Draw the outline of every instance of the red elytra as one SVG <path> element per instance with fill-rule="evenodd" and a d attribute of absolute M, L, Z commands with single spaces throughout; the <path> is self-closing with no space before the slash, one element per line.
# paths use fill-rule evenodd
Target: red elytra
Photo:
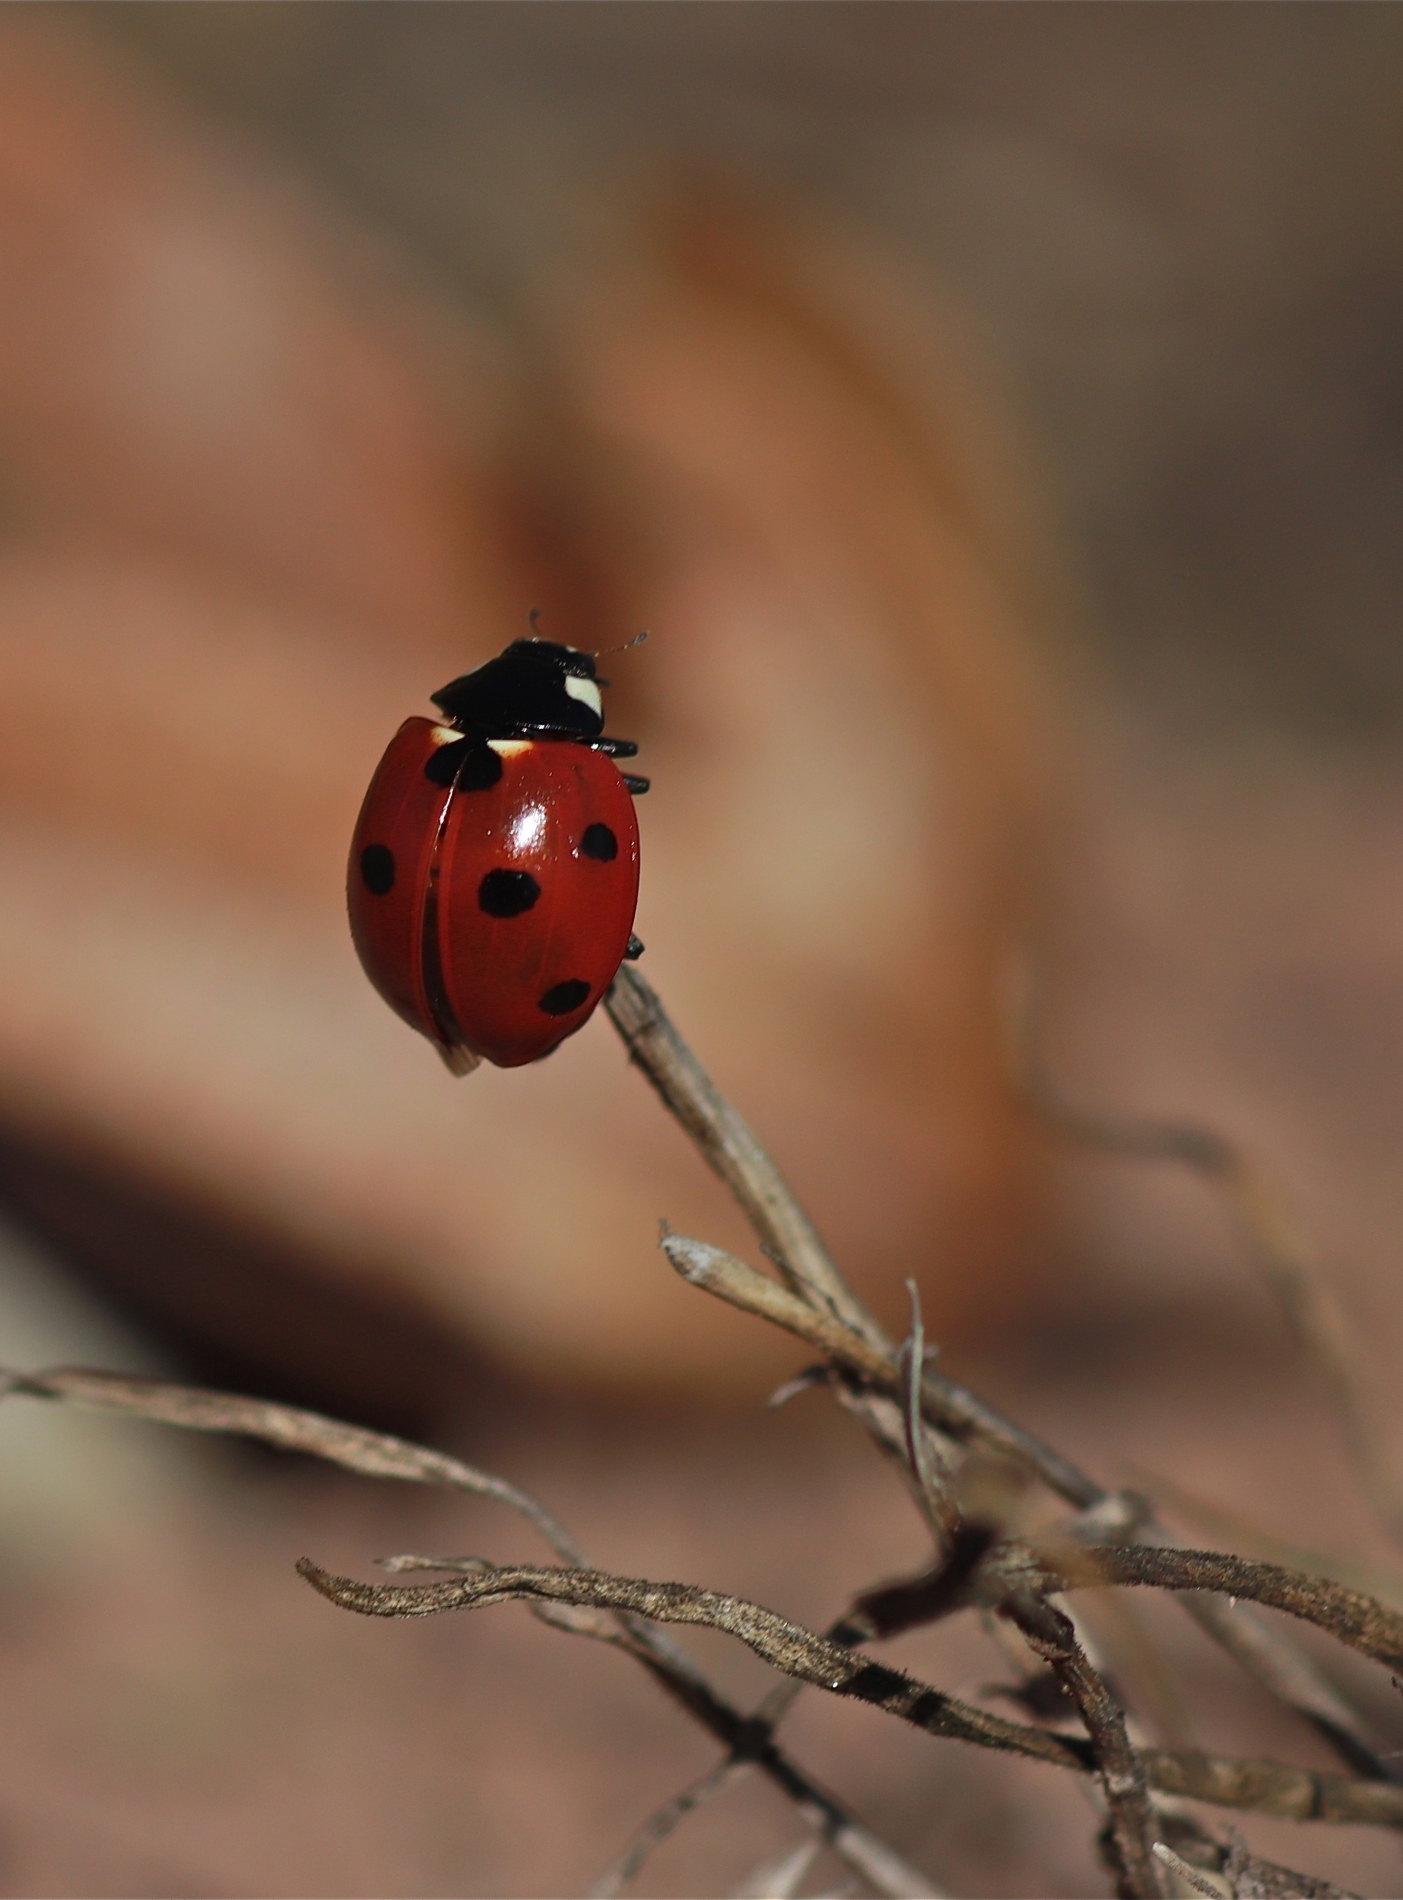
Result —
<path fill-rule="evenodd" d="M 566 711 L 585 731 L 576 736 L 543 729 L 539 716 L 516 722 L 522 736 L 484 738 L 482 718 L 464 713 L 451 726 L 416 716 L 405 721 L 387 749 L 363 803 L 349 855 L 348 906 L 354 943 L 367 974 L 386 1001 L 413 1027 L 431 1039 L 455 1072 L 467 1072 L 481 1057 L 506 1068 L 541 1058 L 585 1023 L 629 952 L 639 882 L 639 840 L 631 794 L 647 782 L 624 777 L 604 750 L 594 747 L 590 723 L 602 728 L 597 689 L 582 707 L 582 685 L 565 687 Z M 543 642 L 518 642 L 502 658 L 434 696 L 438 704 L 463 705 L 480 716 L 484 678 L 522 647 L 537 649 L 526 656 L 538 671 L 549 653 L 569 655 L 580 670 L 588 657 Z M 598 740 L 598 747 L 631 752 L 624 742 Z M 531 711 L 544 717 L 538 694 Z"/>

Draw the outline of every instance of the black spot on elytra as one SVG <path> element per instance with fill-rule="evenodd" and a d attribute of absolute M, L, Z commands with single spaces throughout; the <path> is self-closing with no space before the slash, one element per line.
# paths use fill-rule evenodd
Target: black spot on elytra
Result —
<path fill-rule="evenodd" d="M 432 783 L 443 786 L 456 785 L 457 790 L 464 792 L 488 789 L 501 779 L 503 770 L 501 758 L 486 742 L 473 740 L 466 737 L 435 748 L 424 767 L 424 776 Z"/>
<path fill-rule="evenodd" d="M 384 844 L 372 844 L 363 849 L 360 860 L 360 870 L 363 883 L 372 894 L 379 896 L 386 895 L 393 888 L 396 872 L 395 860 L 392 851 Z"/>
<path fill-rule="evenodd" d="M 539 998 L 539 1008 L 548 1015 L 559 1016 L 570 1013 L 582 1005 L 590 994 L 590 984 L 578 978 L 566 980 L 556 984 Z"/>
<path fill-rule="evenodd" d="M 602 823 L 596 822 L 588 826 L 581 839 L 581 851 L 587 857 L 605 862 L 612 861 L 618 854 L 617 838 L 611 828 Z"/>
<path fill-rule="evenodd" d="M 479 908 L 485 913 L 496 918 L 513 918 L 529 910 L 540 897 L 540 887 L 535 878 L 526 872 L 498 869 L 485 874 L 480 883 L 478 893 Z"/>

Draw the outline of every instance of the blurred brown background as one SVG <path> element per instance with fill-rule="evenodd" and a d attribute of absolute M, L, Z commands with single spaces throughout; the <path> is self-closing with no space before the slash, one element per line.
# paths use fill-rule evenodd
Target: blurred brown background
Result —
<path fill-rule="evenodd" d="M 1243 1139 L 1287 1180 L 1374 1352 L 1367 1371 L 1383 1404 L 1403 1319 L 1394 1271 L 1403 1008 L 1400 561 L 1403 25 L 1394 7 L 364 5 L 9 7 L 0 17 L 0 1192 L 11 1233 L 0 1292 L 4 1361 L 153 1365 L 415 1431 L 540 1490 L 603 1564 L 732 1588 L 813 1621 L 921 1552 L 895 1491 L 812 1397 L 773 1417 L 760 1402 L 796 1359 L 663 1276 L 655 1219 L 743 1248 L 743 1231 L 596 1021 L 542 1069 L 453 1082 L 363 983 L 340 914 L 344 842 L 380 746 L 433 687 L 514 637 L 533 604 L 556 636 L 607 647 L 647 624 L 651 644 L 614 663 L 611 727 L 644 743 L 645 968 L 893 1324 L 914 1270 L 951 1364 L 1109 1478 L 1137 1462 L 1298 1542 L 1382 1564 L 1315 1398 L 1215 1212 L 1194 1184 L 1057 1153 L 1006 1089 L 998 996 L 1009 943 L 1032 944 L 1046 971 L 1050 1045 L 1078 1098 L 1198 1116 Z M 710 1761 L 709 1749 L 623 1664 L 502 1610 L 402 1629 L 336 1619 L 290 1573 L 298 1553 L 355 1571 L 389 1548 L 529 1549 L 499 1516 L 10 1403 L 0 1421 L 5 1698 L 0 1883 L 13 1893 L 578 1892 L 651 1805 Z M 952 1892 L 1100 1891 L 1082 1805 L 1053 1779 L 896 1734 L 855 1710 L 800 1706 L 794 1748 Z M 758 1787 L 699 1817 L 649 1870 L 645 1892 L 724 1892 L 795 1830 Z M 1319 1759 L 1166 1622 L 1204 1745 Z M 1381 1894 L 1400 1885 L 1388 1843 L 1258 1828 L 1264 1851 Z M 908 1657 L 960 1692 L 999 1672 L 969 1632 L 944 1631 Z M 718 1645 L 706 1660 L 741 1695 L 760 1674 Z"/>

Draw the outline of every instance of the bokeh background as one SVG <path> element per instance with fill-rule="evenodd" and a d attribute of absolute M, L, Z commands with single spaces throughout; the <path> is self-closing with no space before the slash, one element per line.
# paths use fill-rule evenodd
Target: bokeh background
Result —
<path fill-rule="evenodd" d="M 537 1489 L 610 1568 L 731 1588 L 815 1623 L 922 1551 L 897 1489 L 814 1397 L 768 1415 L 765 1394 L 802 1360 L 671 1280 L 653 1247 L 657 1219 L 744 1250 L 744 1230 L 597 1021 L 541 1068 L 453 1081 L 364 984 L 345 934 L 340 880 L 359 796 L 395 724 L 542 609 L 548 633 L 592 647 L 653 635 L 612 665 L 611 726 L 644 746 L 644 965 L 695 1045 L 777 1153 L 864 1293 L 897 1326 L 913 1272 L 950 1365 L 1109 1478 L 1173 1483 L 1186 1530 L 1333 1553 L 1395 1590 L 1311 1381 L 1196 1183 L 1067 1153 L 1040 1135 L 1008 1086 L 1003 1013 L 1011 949 L 1037 960 L 1055 1066 L 1078 1100 L 1199 1117 L 1240 1138 L 1285 1179 L 1369 1345 L 1363 1373 L 1395 1421 L 1403 1024 L 1403 554 L 1402 21 L 1396 8 L 831 5 L 117 4 L 0 12 L 0 1359 L 141 1367 L 286 1398 L 428 1438 Z M 384 1628 L 336 1616 L 292 1575 L 297 1554 L 356 1572 L 394 1548 L 537 1553 L 500 1514 L 12 1400 L 0 1413 L 1 1886 L 19 1894 L 579 1892 L 653 1804 L 709 1764 L 711 1749 L 616 1657 L 552 1636 L 514 1610 Z M 794 1749 L 951 1892 L 1100 1891 L 1085 1807 L 1054 1777 L 894 1732 L 859 1710 L 799 1705 Z M 645 1892 L 723 1893 L 796 1830 L 759 1786 L 697 1817 L 644 1877 Z M 1202 1745 L 1328 1763 L 1168 1620 L 1172 1666 Z M 1257 1827 L 1262 1850 L 1378 1894 L 1401 1885 L 1391 1843 Z M 955 1629 L 906 1644 L 902 1658 L 964 1693 L 1001 1672 L 975 1635 Z M 758 1693 L 760 1670 L 716 1643 L 705 1658 L 736 1695 Z"/>

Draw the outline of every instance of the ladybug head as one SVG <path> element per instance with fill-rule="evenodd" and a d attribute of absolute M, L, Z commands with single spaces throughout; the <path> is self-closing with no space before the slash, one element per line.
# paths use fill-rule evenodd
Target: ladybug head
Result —
<path fill-rule="evenodd" d="M 509 738 L 537 732 L 591 739 L 603 732 L 602 702 L 593 654 L 536 638 L 514 640 L 500 655 L 434 693 L 431 700 L 457 727 L 491 737 Z"/>

